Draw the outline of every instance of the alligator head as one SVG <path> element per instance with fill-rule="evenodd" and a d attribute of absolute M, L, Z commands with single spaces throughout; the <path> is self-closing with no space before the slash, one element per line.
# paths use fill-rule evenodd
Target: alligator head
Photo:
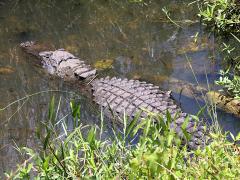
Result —
<path fill-rule="evenodd" d="M 49 48 L 48 45 L 39 44 L 35 42 L 31 41 L 27 41 L 20 44 L 20 47 L 26 52 L 40 59 L 43 67 L 45 69 L 51 74 L 54 74 L 65 79 L 66 80 L 72 80 L 79 79 L 83 80 L 88 79 L 95 76 L 96 74 L 96 69 L 91 68 L 90 66 L 85 64 L 84 61 L 80 60 L 81 59 L 74 56 L 74 55 L 64 50 L 65 49 L 52 50 L 50 50 L 54 48 Z"/>

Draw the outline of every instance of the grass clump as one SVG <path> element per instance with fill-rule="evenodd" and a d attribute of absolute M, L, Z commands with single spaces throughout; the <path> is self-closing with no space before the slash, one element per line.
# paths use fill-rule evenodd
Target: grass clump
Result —
<path fill-rule="evenodd" d="M 240 134 L 236 137 L 232 136 L 233 141 L 228 141 L 226 135 L 219 132 L 215 133 L 209 133 L 212 139 L 212 143 L 200 149 L 194 150 L 188 150 L 187 146 L 182 143 L 189 138 L 180 138 L 170 127 L 171 122 L 175 120 L 169 116 L 165 122 L 160 114 L 150 114 L 138 124 L 137 117 L 128 125 L 127 118 L 124 118 L 124 126 L 121 131 L 113 131 L 112 137 L 103 138 L 103 120 L 100 126 L 84 126 L 79 123 L 79 118 L 80 108 L 76 105 L 71 104 L 72 113 L 75 124 L 73 132 L 67 131 L 66 123 L 62 122 L 63 132 L 64 137 L 57 134 L 53 121 L 49 121 L 45 126 L 45 132 L 37 135 L 43 144 L 37 151 L 24 147 L 21 152 L 26 154 L 30 157 L 15 171 L 5 175 L 10 179 L 79 179 L 83 178 L 88 179 L 186 179 L 227 179 L 240 177 L 240 148 L 237 143 L 240 139 Z M 49 114 L 49 119 L 53 117 L 52 102 Z"/>

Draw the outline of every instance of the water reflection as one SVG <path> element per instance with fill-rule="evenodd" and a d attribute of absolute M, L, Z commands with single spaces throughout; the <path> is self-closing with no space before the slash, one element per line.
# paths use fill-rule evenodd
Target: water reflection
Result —
<path fill-rule="evenodd" d="M 35 147 L 38 143 L 33 137 L 35 128 L 43 121 L 47 120 L 48 104 L 51 96 L 55 95 L 57 99 L 62 98 L 63 102 L 59 112 L 59 118 L 69 114 L 69 100 L 77 97 L 82 105 L 82 123 L 88 124 L 95 123 L 98 119 L 94 106 L 88 98 L 82 95 L 81 87 L 67 84 L 46 74 L 33 58 L 25 55 L 19 50 L 18 45 L 21 41 L 34 40 L 46 42 L 58 48 L 62 47 L 84 59 L 90 64 L 94 65 L 97 61 L 107 59 L 112 60 L 112 68 L 108 68 L 100 72 L 100 76 L 106 75 L 133 78 L 141 78 L 167 89 L 171 87 L 166 83 L 169 76 L 195 83 L 195 79 L 189 64 L 190 63 L 196 74 L 198 81 L 204 86 L 206 82 L 205 73 L 209 78 L 210 83 L 215 79 L 215 73 L 219 67 L 218 61 L 209 62 L 209 55 L 220 59 L 215 49 L 214 40 L 202 31 L 195 13 L 196 9 L 192 6 L 185 7 L 189 1 L 151 1 L 146 4 L 129 3 L 125 1 L 104 0 L 94 1 L 66 1 L 48 0 L 16 1 L 12 0 L 0 7 L 0 67 L 1 71 L 0 76 L 0 108 L 18 99 L 34 92 L 53 90 L 66 91 L 70 93 L 43 93 L 28 99 L 27 101 L 20 101 L 0 113 L 0 122 L 1 126 L 0 135 L 0 174 L 16 165 L 22 159 L 14 148 L 14 144 Z M 220 113 L 220 121 L 225 130 L 230 130 L 235 133 L 239 131 L 240 125 L 230 117 Z M 193 113 L 197 112 L 199 108 L 193 99 L 181 98 L 179 103 L 186 112 Z M 178 22 L 183 28 L 176 27 L 168 20 L 162 11 L 164 5 L 168 8 L 172 18 L 182 22 Z M 76 92 L 79 97 L 71 96 L 70 92 Z M 174 94 L 175 99 L 179 101 L 178 94 Z M 197 38 L 195 32 L 199 32 Z M 187 54 L 189 60 L 185 59 Z M 180 20 L 189 20 L 184 22 Z"/>

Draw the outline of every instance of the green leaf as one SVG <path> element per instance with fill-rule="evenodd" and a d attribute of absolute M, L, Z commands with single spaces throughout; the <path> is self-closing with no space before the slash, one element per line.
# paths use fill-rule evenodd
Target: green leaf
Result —
<path fill-rule="evenodd" d="M 31 149 L 26 147 L 21 148 L 28 153 L 27 154 L 31 157 L 35 156 L 35 152 Z"/>
<path fill-rule="evenodd" d="M 171 133 L 170 133 L 167 138 L 167 144 L 168 148 L 172 143 L 172 139 L 173 141 L 174 135 Z"/>
<path fill-rule="evenodd" d="M 49 108 L 48 119 L 51 123 L 52 122 L 53 125 L 55 123 L 53 122 L 55 118 L 54 117 L 54 112 L 55 100 L 55 96 L 53 96 L 50 102 Z"/>
<path fill-rule="evenodd" d="M 237 141 L 236 140 L 233 134 L 231 132 L 229 133 L 233 141 Z"/>
<path fill-rule="evenodd" d="M 49 142 L 50 136 L 50 130 L 49 132 L 48 130 L 47 135 L 44 140 L 43 147 L 43 148 L 45 151 L 47 147 Z"/>
<path fill-rule="evenodd" d="M 189 141 L 191 137 L 191 134 L 188 133 L 186 129 L 189 122 L 189 116 L 187 116 L 184 121 L 181 127 L 181 129 L 187 141 Z"/>
<path fill-rule="evenodd" d="M 207 107 L 207 103 L 205 106 L 201 107 L 201 109 L 199 110 L 194 118 L 195 120 L 199 120 L 199 116 L 201 116 L 204 112 Z"/>
<path fill-rule="evenodd" d="M 141 130 L 144 125 L 145 127 L 146 121 L 141 121 L 133 130 L 133 134 L 136 134 L 139 130 L 140 128 Z"/>
<path fill-rule="evenodd" d="M 41 137 L 40 127 L 39 125 L 36 129 L 36 132 L 35 132 L 38 139 L 42 138 Z"/>
<path fill-rule="evenodd" d="M 126 137 L 128 137 L 131 132 L 136 125 L 136 123 L 137 123 L 142 112 L 143 111 L 141 111 L 137 113 L 134 118 L 127 127 L 126 130 Z M 136 133 L 133 133 L 132 136 L 133 137 Z"/>
<path fill-rule="evenodd" d="M 88 133 L 87 138 L 88 143 L 91 145 L 93 145 L 91 144 L 95 141 L 95 137 L 94 139 L 96 132 L 95 130 L 97 130 L 93 127 L 92 126 Z"/>
<path fill-rule="evenodd" d="M 166 122 L 168 126 L 171 122 L 172 120 L 172 118 L 170 113 L 167 109 L 166 116 L 167 119 L 166 120 L 168 121 Z"/>
<path fill-rule="evenodd" d="M 44 171 L 47 171 L 49 166 L 49 161 L 50 157 L 47 157 L 44 159 L 43 166 Z"/>
<path fill-rule="evenodd" d="M 72 114 L 73 118 L 77 118 L 80 119 L 80 106 L 81 108 L 80 104 L 76 104 L 74 103 L 70 106 L 72 110 Z"/>
<path fill-rule="evenodd" d="M 237 136 L 235 138 L 236 141 L 240 141 L 240 131 Z"/>

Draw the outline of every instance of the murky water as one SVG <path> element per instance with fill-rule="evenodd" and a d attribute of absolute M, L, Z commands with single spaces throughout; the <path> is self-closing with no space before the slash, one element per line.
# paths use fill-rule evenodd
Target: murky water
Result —
<path fill-rule="evenodd" d="M 79 99 L 82 106 L 82 123 L 89 124 L 98 122 L 98 117 L 93 104 L 86 97 L 81 95 L 80 89 L 49 76 L 37 65 L 35 59 L 22 53 L 18 46 L 20 42 L 27 40 L 34 40 L 46 42 L 53 45 L 57 48 L 64 48 L 75 55 L 85 59 L 87 63 L 106 70 L 100 72 L 100 76 L 106 75 L 133 78 L 141 78 L 166 89 L 172 88 L 168 84 L 168 78 L 176 78 L 193 83 L 197 83 L 189 65 L 190 63 L 198 81 L 201 85 L 206 87 L 207 77 L 210 85 L 216 77 L 216 73 L 219 68 L 219 62 L 221 58 L 216 48 L 213 37 L 204 32 L 196 16 L 196 7 L 187 5 L 190 1 L 179 2 L 174 0 L 170 1 L 155 1 L 145 4 L 129 3 L 125 0 L 119 1 L 110 0 L 86 1 L 82 0 L 58 1 L 37 0 L 21 1 L 16 0 L 0 5 L 0 107 L 4 107 L 18 99 L 37 92 L 43 92 L 17 102 L 0 112 L 0 174 L 13 168 L 22 158 L 14 146 L 26 146 L 37 147 L 37 143 L 34 137 L 34 130 L 39 124 L 47 119 L 48 105 L 51 98 L 54 94 L 57 100 L 61 99 L 60 108 L 58 115 L 59 119 L 69 114 L 69 99 Z M 240 121 L 227 114 L 219 112 L 219 120 L 223 128 L 236 134 L 240 129 Z M 189 97 L 181 97 L 175 92 L 174 96 L 185 112 L 196 113 L 199 109 L 199 104 Z M 176 19 L 179 26 L 172 24 L 166 17 L 162 10 L 163 6 L 168 9 L 172 19 Z M 45 91 L 58 90 L 58 92 L 47 92 Z"/>

